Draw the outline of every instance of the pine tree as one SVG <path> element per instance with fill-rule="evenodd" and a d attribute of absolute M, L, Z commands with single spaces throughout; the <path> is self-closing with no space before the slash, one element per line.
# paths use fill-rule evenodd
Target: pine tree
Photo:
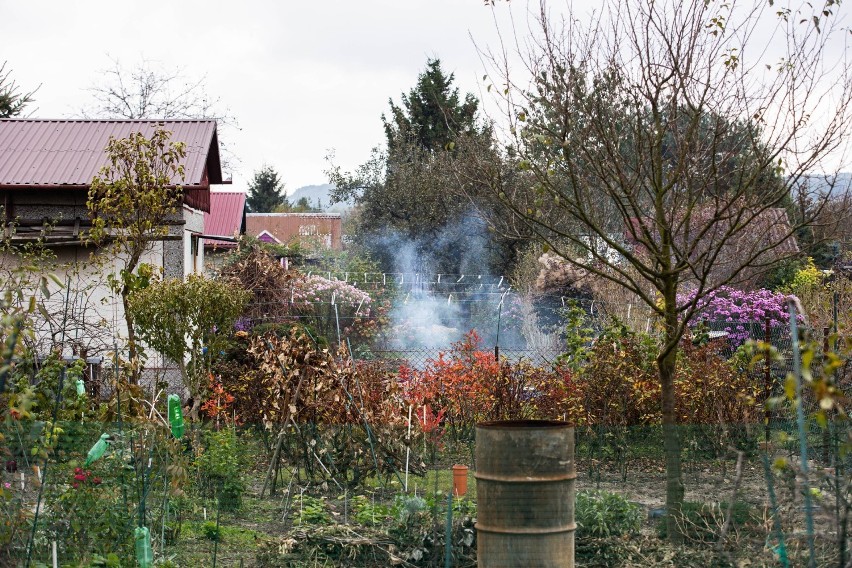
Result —
<path fill-rule="evenodd" d="M 354 200 L 358 205 L 358 215 L 350 234 L 355 242 L 363 245 L 388 270 L 413 269 L 443 273 L 458 273 L 475 263 L 478 269 L 503 273 L 514 254 L 515 243 L 500 240 L 500 236 L 489 232 L 474 209 L 492 206 L 481 199 L 474 207 L 460 189 L 458 179 L 454 173 L 460 160 L 472 163 L 489 159 L 492 134 L 489 127 L 476 116 L 479 103 L 473 94 L 461 94 L 455 85 L 453 74 L 445 74 L 438 59 L 429 59 L 413 87 L 401 96 L 399 105 L 390 100 L 390 112 L 382 117 L 387 139 L 387 152 L 379 152 L 353 176 L 343 174 L 333 167 L 329 172 L 334 188 L 332 195 L 335 201 Z M 398 239 L 386 238 L 389 233 L 413 244 L 412 267 L 400 267 Z"/>
<path fill-rule="evenodd" d="M 455 74 L 446 75 L 441 68 L 440 59 L 429 59 L 425 70 L 419 75 L 417 84 L 407 95 L 403 93 L 401 107 L 390 100 L 391 114 L 390 120 L 382 115 L 387 138 L 389 150 L 393 150 L 399 143 L 401 137 L 408 141 L 415 142 L 425 150 L 434 150 L 444 148 L 461 134 L 472 134 L 477 131 L 476 118 L 478 101 L 473 94 L 467 93 L 462 101 L 458 88 L 452 88 Z"/>
<path fill-rule="evenodd" d="M 273 167 L 266 165 L 256 172 L 248 188 L 247 206 L 250 212 L 257 213 L 273 212 L 277 209 L 290 207 L 284 192 L 284 186 L 278 174 Z"/>
<path fill-rule="evenodd" d="M 10 77 L 12 71 L 5 71 L 5 62 L 0 65 L 0 118 L 8 118 L 17 116 L 22 112 L 25 105 L 33 101 L 32 95 L 35 91 L 27 93 L 20 93 L 17 84 Z"/>

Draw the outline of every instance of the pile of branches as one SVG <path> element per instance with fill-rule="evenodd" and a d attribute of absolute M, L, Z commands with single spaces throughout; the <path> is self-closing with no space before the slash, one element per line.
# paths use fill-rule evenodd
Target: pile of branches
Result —
<path fill-rule="evenodd" d="M 251 295 L 242 317 L 254 324 L 278 320 L 282 314 L 288 313 L 291 300 L 291 284 L 294 279 L 302 277 L 297 271 L 286 270 L 275 257 L 270 254 L 260 243 L 252 242 L 240 246 L 232 261 L 221 268 L 219 277 L 248 291 Z"/>
<path fill-rule="evenodd" d="M 402 558 L 393 541 L 387 534 L 375 529 L 359 527 L 357 531 L 345 525 L 333 525 L 329 526 L 315 526 L 307 530 L 296 530 L 280 540 L 263 546 L 258 550 L 257 563 L 264 566 L 298 566 L 308 561 L 331 560 L 343 565 L 373 566 L 377 567 L 394 566 L 415 566 Z"/>
<path fill-rule="evenodd" d="M 309 481 L 357 485 L 366 477 L 379 475 L 387 477 L 398 474 L 405 467 L 407 443 L 406 438 L 408 409 L 393 373 L 378 363 L 355 363 L 346 352 L 335 352 L 317 345 L 311 337 L 295 326 L 284 338 L 273 334 L 244 337 L 240 346 L 233 350 L 225 372 L 220 373 L 222 388 L 235 398 L 230 411 L 244 421 L 259 422 L 273 435 L 272 456 L 265 486 L 274 492 L 277 473 L 283 462 L 291 464 L 298 476 L 305 475 Z M 409 460 L 411 474 L 425 473 L 425 466 L 412 454 Z"/>
<path fill-rule="evenodd" d="M 255 558 L 258 565 L 274 567 L 311 565 L 332 562 L 338 566 L 383 567 L 392 566 L 413 567 L 444 566 L 444 530 L 408 533 L 372 527 L 335 524 L 326 526 L 314 526 L 304 529 L 293 529 L 281 539 L 261 545 Z M 453 553 L 452 565 L 461 568 L 474 568 L 477 564 L 473 520 L 466 517 L 463 522 L 454 522 L 451 536 Z M 432 520 L 444 525 L 439 518 Z"/>

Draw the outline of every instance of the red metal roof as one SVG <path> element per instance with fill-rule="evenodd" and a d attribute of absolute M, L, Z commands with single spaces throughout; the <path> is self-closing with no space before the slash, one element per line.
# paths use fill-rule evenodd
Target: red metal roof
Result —
<path fill-rule="evenodd" d="M 171 140 L 186 143 L 185 180 L 173 180 L 188 189 L 222 183 L 222 177 L 215 120 L 62 120 L 0 119 L 0 189 L 69 187 L 74 188 L 87 187 L 106 163 L 105 149 L 110 138 L 124 138 L 137 131 L 149 137 L 160 123 L 172 133 Z"/>
<path fill-rule="evenodd" d="M 242 192 L 222 192 L 216 191 L 210 193 L 210 212 L 204 214 L 204 234 L 209 235 L 230 237 L 236 234 L 241 234 L 244 230 L 244 217 L 246 194 Z M 211 241 L 205 241 L 205 246 L 215 246 L 221 248 L 235 247 L 234 243 Z"/>

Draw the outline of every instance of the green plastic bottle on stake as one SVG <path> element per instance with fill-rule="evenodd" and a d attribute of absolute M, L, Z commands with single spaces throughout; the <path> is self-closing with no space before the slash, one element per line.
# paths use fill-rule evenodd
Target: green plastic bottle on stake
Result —
<path fill-rule="evenodd" d="M 95 444 L 91 448 L 88 453 L 85 462 L 85 467 L 87 467 L 102 457 L 108 447 L 108 442 L 110 438 L 110 434 L 103 433 Z"/>
<path fill-rule="evenodd" d="M 140 568 L 151 568 L 153 565 L 153 554 L 151 544 L 149 528 L 145 527 L 137 527 L 134 532 L 136 557 Z"/>
<path fill-rule="evenodd" d="M 184 421 L 180 399 L 177 395 L 172 394 L 168 396 L 168 411 L 172 434 L 176 439 L 180 439 L 184 432 Z"/>
<path fill-rule="evenodd" d="M 77 396 L 82 396 L 86 394 L 85 384 L 84 384 L 83 380 L 79 379 L 77 379 L 75 383 Z"/>

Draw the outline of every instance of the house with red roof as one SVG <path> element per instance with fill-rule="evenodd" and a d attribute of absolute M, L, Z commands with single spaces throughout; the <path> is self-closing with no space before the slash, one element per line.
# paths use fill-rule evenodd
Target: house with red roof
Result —
<path fill-rule="evenodd" d="M 166 235 L 153 241 L 142 261 L 162 269 L 163 276 L 181 278 L 204 269 L 204 216 L 211 211 L 211 186 L 223 184 L 216 124 L 215 120 L 68 120 L 0 119 L 0 204 L 4 238 L 13 244 L 43 243 L 55 256 L 60 278 L 72 283 L 75 295 L 86 295 L 74 300 L 75 310 L 67 310 L 70 318 L 84 317 L 91 321 L 79 323 L 78 328 L 96 336 L 97 325 L 106 328 L 100 339 L 78 337 L 79 341 L 95 342 L 87 346 L 89 354 L 108 347 L 127 331 L 120 326 L 124 319 L 120 304 L 105 282 L 107 276 L 118 272 L 121 263 L 102 256 L 88 241 L 87 236 L 92 224 L 86 204 L 92 180 L 108 162 L 106 148 L 110 138 L 121 139 L 138 132 L 149 138 L 159 126 L 171 132 L 171 141 L 185 143 L 184 178 L 173 180 L 173 186 L 182 188 L 182 207 L 178 213 L 166 220 Z"/>

